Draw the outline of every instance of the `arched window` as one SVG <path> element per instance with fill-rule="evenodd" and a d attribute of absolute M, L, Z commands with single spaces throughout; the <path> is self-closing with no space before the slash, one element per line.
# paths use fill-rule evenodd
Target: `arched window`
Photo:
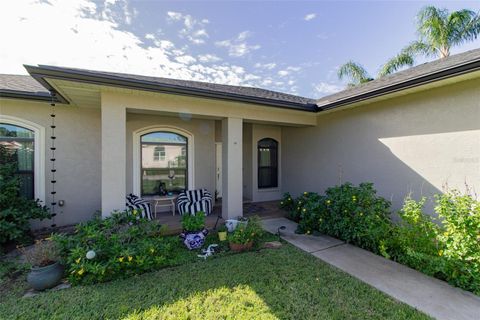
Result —
<path fill-rule="evenodd" d="M 258 141 L 258 188 L 261 189 L 270 188 L 274 188 L 278 187 L 278 142 L 275 140 L 270 138 L 266 138 Z"/>
<path fill-rule="evenodd" d="M 188 178 L 187 153 L 188 139 L 184 136 L 173 132 L 163 131 L 156 131 L 141 135 L 141 195 L 163 195 L 169 192 L 178 193 L 187 188 L 188 188 Z"/>
<path fill-rule="evenodd" d="M 44 160 L 45 156 L 43 143 L 44 139 L 45 129 L 35 123 L 15 117 L 4 115 L 0 115 L 0 164 L 6 163 L 15 165 L 16 173 L 19 178 L 21 187 L 20 194 L 30 199 L 38 199 L 45 202 L 45 175 Z"/>

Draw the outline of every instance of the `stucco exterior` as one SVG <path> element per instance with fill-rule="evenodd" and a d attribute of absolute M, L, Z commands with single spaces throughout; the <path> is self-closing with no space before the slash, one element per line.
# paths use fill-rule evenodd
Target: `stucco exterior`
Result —
<path fill-rule="evenodd" d="M 398 92 L 391 96 L 385 95 L 373 102 L 364 101 L 329 111 L 314 112 L 294 110 L 242 102 L 110 87 L 71 81 L 55 82 L 76 99 L 69 105 L 58 104 L 56 108 L 57 119 L 57 191 L 56 200 L 65 200 L 65 205 L 58 208 L 57 225 L 67 225 L 90 219 L 98 209 L 107 217 L 113 209 L 124 209 L 126 193 L 138 193 L 140 158 L 137 153 L 140 133 L 155 129 L 176 132 L 188 137 L 188 176 L 189 188 L 205 188 L 213 193 L 216 188 L 216 163 L 221 157 L 222 169 L 222 212 L 224 219 L 242 215 L 242 201 L 246 199 L 255 202 L 281 199 L 282 192 L 290 192 L 295 195 L 305 191 L 323 192 L 326 188 L 347 181 L 357 184 L 366 181 L 373 182 L 380 195 L 392 201 L 395 209 L 399 209 L 405 196 L 411 193 L 416 198 L 442 192 L 446 187 L 464 190 L 466 184 L 477 193 L 480 189 L 480 78 L 470 78 L 463 81 L 448 80 L 445 84 Z M 44 152 L 43 170 L 45 179 L 42 192 L 46 203 L 50 204 L 50 103 L 8 98 L 0 100 L 0 114 L 31 122 L 43 129 L 45 133 L 40 145 Z M 278 142 L 278 188 L 258 189 L 258 141 L 264 138 L 272 138 Z M 222 143 L 222 155 L 217 159 L 215 143 Z M 51 225 L 51 221 L 40 223 L 34 222 L 34 227 Z"/>
<path fill-rule="evenodd" d="M 58 214 L 54 221 L 59 226 L 90 219 L 95 212 L 101 208 L 101 148 L 100 137 L 101 125 L 100 110 L 88 109 L 60 105 L 56 107 L 57 135 L 56 144 L 57 148 L 56 159 L 57 172 L 56 177 L 57 200 L 65 200 L 65 206 L 57 208 Z M 51 123 L 49 103 L 35 103 L 23 100 L 0 100 L 0 114 L 11 116 L 33 122 L 46 128 L 45 141 L 39 143 L 45 147 L 45 187 L 46 202 L 49 203 L 49 195 L 51 190 L 50 175 L 50 140 L 49 127 Z M 34 222 L 33 227 L 49 226 L 52 221 L 45 221 L 41 223 Z"/>
<path fill-rule="evenodd" d="M 465 81 L 438 88 L 324 114 L 319 113 L 317 126 L 306 128 L 282 128 L 283 151 L 282 156 L 283 190 L 296 194 L 305 191 L 323 192 L 328 187 L 347 181 L 354 183 L 373 181 L 379 194 L 392 201 L 394 209 L 399 209 L 405 196 L 411 193 L 416 198 L 441 192 L 445 186 L 465 190 L 465 183 L 478 192 L 480 187 L 480 79 Z"/>

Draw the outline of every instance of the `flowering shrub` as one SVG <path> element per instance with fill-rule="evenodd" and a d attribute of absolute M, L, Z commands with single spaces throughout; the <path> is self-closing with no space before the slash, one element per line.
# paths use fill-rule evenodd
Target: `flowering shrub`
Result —
<path fill-rule="evenodd" d="M 131 212 L 117 212 L 105 219 L 98 218 L 77 226 L 74 235 L 56 235 L 52 238 L 60 245 L 64 265 L 68 274 L 68 280 L 73 284 L 88 284 L 113 280 L 157 269 L 168 264 L 169 260 L 172 256 L 176 239 L 162 237 L 163 228 L 155 221 L 149 221 L 139 217 L 137 211 Z M 86 253 L 90 251 L 94 251 L 88 255 L 93 259 L 88 259 Z"/>
<path fill-rule="evenodd" d="M 298 217 L 298 232 L 306 233 L 318 232 L 332 236 L 379 254 L 467 290 L 480 294 L 480 202 L 470 195 L 453 191 L 435 196 L 435 212 L 431 214 L 424 213 L 425 197 L 418 200 L 406 198 L 402 209 L 399 213 L 400 223 L 393 223 L 390 219 L 390 203 L 377 195 L 372 183 L 363 183 L 356 187 L 349 183 L 327 189 L 324 195 L 305 193 L 287 203 L 285 208 L 290 210 L 290 217 Z M 288 193 L 286 199 L 292 198 Z"/>
<path fill-rule="evenodd" d="M 249 218 L 247 222 L 240 222 L 234 231 L 228 235 L 228 240 L 230 243 L 241 244 L 247 244 L 251 242 L 256 243 L 263 234 L 263 230 L 260 223 L 260 219 L 256 216 L 252 216 L 254 217 Z"/>
<path fill-rule="evenodd" d="M 435 195 L 435 213 L 438 218 L 433 218 L 424 212 L 425 197 L 418 201 L 407 198 L 403 208 L 400 213 L 402 220 L 397 229 L 396 240 L 399 246 L 396 252 L 392 254 L 392 258 L 411 267 L 438 278 L 445 280 L 454 285 L 476 293 L 480 295 L 480 201 L 467 194 L 461 194 L 456 190 L 443 194 Z"/>
<path fill-rule="evenodd" d="M 280 208 L 281 208 L 287 211 L 289 214 L 290 219 L 295 220 L 293 221 L 298 221 L 298 217 L 296 217 L 291 213 L 296 213 L 296 211 L 294 211 L 295 205 L 295 201 L 293 197 L 287 192 L 288 193 L 284 193 L 282 199 L 280 203 Z"/>
<path fill-rule="evenodd" d="M 383 244 L 390 235 L 392 226 L 389 218 L 390 212 L 390 202 L 383 198 L 377 195 L 372 183 L 362 183 L 357 187 L 349 183 L 327 189 L 324 201 L 326 210 L 322 211 L 320 227 L 318 231 L 328 234 L 376 253 L 380 252 Z"/>
<path fill-rule="evenodd" d="M 372 183 L 363 183 L 356 187 L 349 183 L 345 184 L 327 189 L 325 195 L 320 195 L 310 192 L 304 192 L 301 196 L 294 200 L 296 206 L 291 214 L 299 217 L 298 232 L 307 234 L 317 232 L 327 234 L 369 250 L 379 253 L 383 244 L 390 234 L 391 224 L 388 216 L 390 203 L 377 195 Z"/>

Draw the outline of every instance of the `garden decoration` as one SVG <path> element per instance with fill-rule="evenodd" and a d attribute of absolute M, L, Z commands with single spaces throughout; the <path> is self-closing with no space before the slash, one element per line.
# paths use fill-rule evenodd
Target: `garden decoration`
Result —
<path fill-rule="evenodd" d="M 227 227 L 224 225 L 222 225 L 218 230 L 218 235 L 219 241 L 226 241 L 227 237 Z"/>
<path fill-rule="evenodd" d="M 179 235 L 185 245 L 189 250 L 197 249 L 203 246 L 208 231 L 205 227 L 205 212 L 200 211 L 192 215 L 186 215 L 182 216 L 182 224 L 183 232 Z"/>
<path fill-rule="evenodd" d="M 184 240 L 182 241 L 189 250 L 197 249 L 202 247 L 205 241 L 205 238 L 208 233 L 208 229 L 203 229 L 203 230 L 195 232 L 183 232 L 180 234 L 180 238 Z"/>
<path fill-rule="evenodd" d="M 196 255 L 200 258 L 203 258 L 205 260 L 208 258 L 206 257 L 212 256 L 215 252 L 214 248 L 219 246 L 217 245 L 219 244 L 212 244 L 208 246 L 207 249 L 202 249 L 202 255 Z"/>
<path fill-rule="evenodd" d="M 55 93 L 51 90 L 51 115 L 50 113 L 51 121 L 51 148 L 50 146 L 51 154 L 51 159 L 50 157 L 51 165 L 51 195 L 51 212 L 52 222 L 51 227 L 56 227 L 55 220 L 56 212 L 56 208 L 57 202 L 55 201 L 56 191 L 55 187 L 56 181 L 55 175 L 56 171 L 56 167 L 55 162 L 56 161 L 55 154 L 56 149 L 55 142 L 56 138 L 55 133 L 56 126 L 55 121 L 56 114 L 55 113 Z"/>

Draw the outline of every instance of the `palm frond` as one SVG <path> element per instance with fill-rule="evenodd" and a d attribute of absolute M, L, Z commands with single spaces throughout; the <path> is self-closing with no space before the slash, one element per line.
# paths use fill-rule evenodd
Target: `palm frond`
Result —
<path fill-rule="evenodd" d="M 422 55 L 428 57 L 436 56 L 437 54 L 435 47 L 428 43 L 421 41 L 413 41 L 407 46 L 403 48 L 400 54 L 401 55 L 408 55 L 414 57 L 418 55 Z"/>
<path fill-rule="evenodd" d="M 359 64 L 352 61 L 350 61 L 340 66 L 340 67 L 337 73 L 338 79 L 343 80 L 344 78 L 348 78 L 352 81 L 348 86 L 353 86 L 359 84 L 370 81 L 372 80 L 365 68 Z"/>
<path fill-rule="evenodd" d="M 468 41 L 473 41 L 479 36 L 480 32 L 480 15 L 471 10 L 466 9 L 453 12 L 449 15 L 448 20 L 449 42 L 451 46 L 458 45 Z"/>
<path fill-rule="evenodd" d="M 439 9 L 433 6 L 428 6 L 421 9 L 417 17 L 418 18 L 417 25 L 417 31 L 419 34 L 421 42 L 427 43 L 437 51 L 437 56 L 442 54 L 441 49 L 448 47 L 448 37 L 449 35 L 447 30 L 448 10 L 444 9 Z"/>
<path fill-rule="evenodd" d="M 408 66 L 409 67 L 413 66 L 414 62 L 414 56 L 411 54 L 402 51 L 402 52 L 385 63 L 382 67 L 378 75 L 380 77 L 382 77 L 393 73 L 404 67 Z"/>

